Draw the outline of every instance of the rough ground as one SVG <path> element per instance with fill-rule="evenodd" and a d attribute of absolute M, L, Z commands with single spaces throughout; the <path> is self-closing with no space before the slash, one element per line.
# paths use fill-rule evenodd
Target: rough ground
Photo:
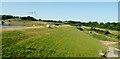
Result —
<path fill-rule="evenodd" d="M 108 57 L 108 59 L 109 59 L 109 57 L 118 57 L 118 51 L 114 49 L 117 49 L 111 46 L 111 45 L 119 43 L 117 42 L 104 41 L 99 41 L 102 43 L 108 46 L 109 50 L 106 55 L 106 57 Z M 117 53 L 116 54 L 116 52 L 117 52 Z"/>
<path fill-rule="evenodd" d="M 105 41 L 99 41 L 102 43 L 106 45 L 110 45 L 117 44 L 119 42 L 115 42 Z"/>

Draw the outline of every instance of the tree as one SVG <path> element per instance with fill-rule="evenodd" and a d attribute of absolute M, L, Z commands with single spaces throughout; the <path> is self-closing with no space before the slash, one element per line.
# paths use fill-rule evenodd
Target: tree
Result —
<path fill-rule="evenodd" d="M 28 16 L 26 17 L 19 17 L 23 20 L 26 20 L 37 21 L 34 17 Z"/>
<path fill-rule="evenodd" d="M 4 21 L 1 21 L 1 24 L 4 24 Z"/>
<path fill-rule="evenodd" d="M 11 22 L 9 19 L 8 22 Z"/>
<path fill-rule="evenodd" d="M 39 21 L 42 21 L 40 18 Z"/>
<path fill-rule="evenodd" d="M 14 17 L 11 15 L 2 15 L 2 19 L 5 20 L 6 19 L 10 19 Z"/>
<path fill-rule="evenodd" d="M 94 26 L 97 26 L 98 24 L 98 22 L 92 22 L 93 27 Z"/>

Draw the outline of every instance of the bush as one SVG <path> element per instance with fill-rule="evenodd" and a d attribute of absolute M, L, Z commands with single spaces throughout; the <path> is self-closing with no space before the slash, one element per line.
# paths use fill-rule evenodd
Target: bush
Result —
<path fill-rule="evenodd" d="M 80 28 L 76 28 L 82 31 L 85 29 Z"/>
<path fill-rule="evenodd" d="M 8 22 L 11 22 L 9 19 Z"/>
<path fill-rule="evenodd" d="M 105 31 L 105 35 L 110 34 L 110 32 L 109 31 Z"/>
<path fill-rule="evenodd" d="M 4 21 L 2 21 L 1 24 L 4 24 Z"/>
<path fill-rule="evenodd" d="M 120 39 L 120 35 L 118 35 L 118 39 Z"/>

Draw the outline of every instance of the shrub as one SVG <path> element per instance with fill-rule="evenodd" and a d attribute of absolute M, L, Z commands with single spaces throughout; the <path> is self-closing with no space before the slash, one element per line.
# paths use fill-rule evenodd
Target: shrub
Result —
<path fill-rule="evenodd" d="M 120 35 L 118 35 L 118 39 L 120 39 Z"/>
<path fill-rule="evenodd" d="M 109 31 L 105 31 L 105 35 L 110 34 L 110 32 Z"/>
<path fill-rule="evenodd" d="M 8 22 L 11 22 L 9 19 Z"/>
<path fill-rule="evenodd" d="M 2 21 L 1 24 L 4 24 L 4 21 Z"/>
<path fill-rule="evenodd" d="M 85 29 L 82 28 L 76 28 L 82 31 Z"/>

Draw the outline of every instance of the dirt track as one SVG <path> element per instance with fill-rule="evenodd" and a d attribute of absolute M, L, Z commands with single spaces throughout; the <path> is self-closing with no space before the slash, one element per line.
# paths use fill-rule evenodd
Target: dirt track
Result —
<path fill-rule="evenodd" d="M 99 41 L 102 43 L 106 45 L 110 45 L 117 44 L 119 42 L 115 42 L 105 41 Z"/>
<path fill-rule="evenodd" d="M 106 57 L 109 57 L 107 59 L 112 59 L 110 57 L 119 57 L 117 56 L 119 55 L 114 52 L 116 51 L 114 47 L 111 46 L 111 45 L 119 43 L 117 42 L 104 41 L 100 41 L 101 43 L 107 45 L 109 49 L 109 50 L 106 55 Z M 117 50 L 117 52 L 118 52 L 118 51 Z"/>

